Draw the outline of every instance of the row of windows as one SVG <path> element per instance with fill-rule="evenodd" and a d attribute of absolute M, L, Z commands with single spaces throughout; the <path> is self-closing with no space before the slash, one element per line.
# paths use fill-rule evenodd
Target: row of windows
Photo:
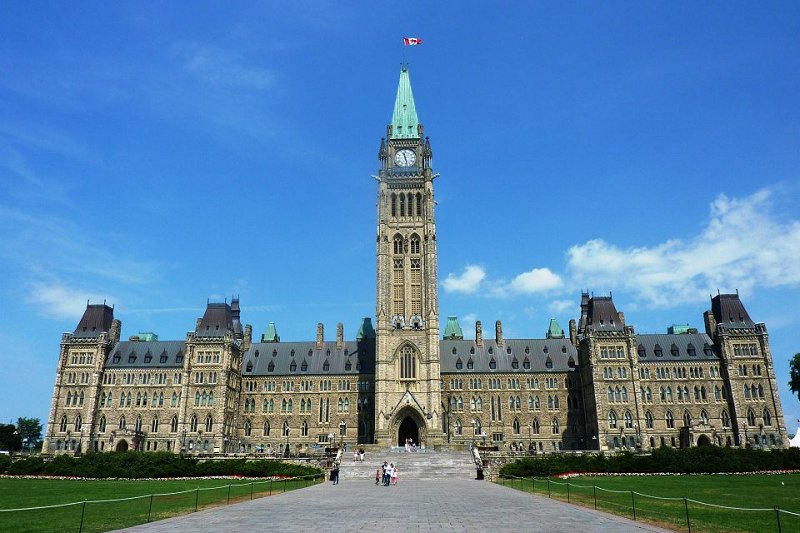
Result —
<path fill-rule="evenodd" d="M 765 394 L 764 389 L 762 384 L 758 384 L 758 387 L 754 384 L 749 385 L 745 384 L 743 386 L 744 399 L 750 399 L 754 400 L 758 399 L 762 400 L 765 398 Z"/>
<path fill-rule="evenodd" d="M 671 367 L 671 372 L 669 367 L 652 367 L 654 379 L 705 379 L 705 371 L 703 367 L 688 367 L 688 372 L 686 367 Z M 639 374 L 641 379 L 651 379 L 651 368 L 640 368 Z M 720 375 L 719 369 L 715 367 L 709 367 L 708 371 L 710 378 L 718 378 Z"/>
<path fill-rule="evenodd" d="M 76 373 L 74 372 L 70 372 L 66 374 L 66 382 L 69 384 L 76 384 L 80 381 L 80 384 L 85 384 L 89 383 L 89 378 L 90 374 L 87 372 Z"/>
<path fill-rule="evenodd" d="M 531 370 L 531 361 L 526 357 L 522 363 L 522 368 L 525 370 Z M 552 358 L 548 356 L 545 361 L 545 368 L 552 369 L 554 365 Z M 466 366 L 467 370 L 473 370 L 475 366 L 474 360 L 470 357 L 467 361 Z M 491 358 L 488 365 L 490 370 L 497 370 L 497 361 L 493 358 Z M 520 367 L 520 363 L 515 357 L 511 363 L 511 368 L 517 371 Z M 464 364 L 460 357 L 456 361 L 455 368 L 461 371 L 464 367 Z M 569 368 L 575 368 L 576 364 L 574 359 L 571 355 L 568 360 L 568 364 Z"/>
<path fill-rule="evenodd" d="M 480 419 L 476 418 L 470 421 L 473 428 L 473 436 L 479 437 L 484 435 Z M 528 427 L 530 430 L 531 434 L 539 435 L 541 431 L 541 426 L 538 418 L 535 418 Z M 453 423 L 454 434 L 459 436 L 463 435 L 463 422 L 457 418 Z M 551 434 L 556 435 L 560 433 L 560 423 L 557 418 L 553 418 L 550 423 Z M 512 422 L 512 430 L 514 434 L 520 434 L 521 424 L 517 417 Z M 572 429 L 577 435 L 578 429 L 577 424 Z"/>
<path fill-rule="evenodd" d="M 148 407 L 148 393 L 137 392 L 135 397 L 131 391 L 126 394 L 121 392 L 119 400 L 118 407 L 139 407 L 144 408 Z M 113 392 L 106 393 L 102 393 L 100 397 L 99 407 L 104 408 L 113 408 Z M 165 397 L 163 392 L 154 392 L 150 403 L 151 407 L 164 407 Z M 180 394 L 173 391 L 170 406 L 177 407 L 180 405 Z"/>
<path fill-rule="evenodd" d="M 733 347 L 735 356 L 758 356 L 758 345 L 754 343 L 749 343 L 747 344 L 735 344 Z"/>
<path fill-rule="evenodd" d="M 546 356 L 549 352 L 549 348 L 545 345 L 542 349 L 542 356 Z M 506 346 L 506 353 L 512 356 L 513 351 L 511 346 Z M 562 353 L 567 353 L 567 345 L 562 343 L 561 350 Z M 530 354 L 531 350 L 529 346 L 526 346 L 523 351 L 526 355 Z M 491 355 L 494 353 L 494 348 L 490 345 L 487 350 L 488 354 Z M 457 347 L 454 346 L 452 349 L 452 354 L 457 356 L 458 352 Z M 475 355 L 475 348 L 473 345 L 469 350 L 470 355 Z"/>
<path fill-rule="evenodd" d="M 132 350 L 128 356 L 128 364 L 135 364 L 138 358 L 136 352 Z M 152 353 L 148 350 L 143 357 L 143 361 L 148 364 L 152 362 Z M 160 355 L 160 363 L 163 364 L 167 363 L 168 359 L 168 355 L 164 349 Z M 179 364 L 183 364 L 183 354 L 179 351 L 175 358 L 175 363 Z M 120 353 L 116 353 L 113 357 L 112 361 L 116 364 L 120 363 L 122 355 Z"/>
<path fill-rule="evenodd" d="M 196 363 L 200 364 L 219 363 L 221 359 L 221 354 L 217 351 L 212 352 L 208 351 L 198 351 L 195 359 Z"/>
<path fill-rule="evenodd" d="M 246 420 L 244 426 L 244 433 L 247 438 L 253 436 L 253 425 L 250 420 Z M 288 421 L 284 421 L 282 425 L 281 437 L 290 437 L 291 428 Z M 271 436 L 271 425 L 268 420 L 263 423 L 262 434 L 265 438 Z M 303 421 L 300 425 L 300 433 L 302 437 L 307 437 L 309 432 L 309 426 L 307 421 Z M 347 432 L 347 424 L 343 419 L 339 424 L 339 434 L 342 436 L 346 436 Z M 326 435 L 324 442 L 328 440 Z"/>
<path fill-rule="evenodd" d="M 307 362 L 304 358 L 300 365 L 300 372 L 307 372 L 309 367 Z M 289 367 L 290 372 L 294 373 L 297 372 L 298 368 L 297 362 L 292 360 Z M 353 367 L 353 363 L 349 359 L 345 361 L 344 370 L 347 371 L 351 371 Z M 276 364 L 271 360 L 267 366 L 267 372 L 272 373 L 275 371 Z M 328 359 L 323 362 L 322 371 L 326 372 L 330 372 L 330 363 Z M 252 372 L 254 368 L 252 361 L 248 361 L 244 371 L 248 372 Z M 360 362 L 356 361 L 355 368 L 358 371 L 361 367 Z"/>
<path fill-rule="evenodd" d="M 126 373 L 110 372 L 103 375 L 103 384 L 108 384 L 113 385 L 117 384 L 119 376 L 119 384 L 124 385 L 167 385 L 168 374 L 166 372 L 150 373 Z M 179 371 L 173 374 L 172 385 L 182 384 L 182 375 Z"/>
<path fill-rule="evenodd" d="M 695 347 L 692 343 L 688 343 L 686 350 L 688 356 L 693 357 L 697 357 L 697 351 Z M 674 357 L 678 357 L 681 355 L 679 347 L 673 343 L 670 347 L 670 354 Z M 663 357 L 664 353 L 662 348 L 659 343 L 655 344 L 653 352 L 656 357 Z M 639 358 L 646 358 L 647 354 L 646 350 L 642 344 L 639 344 L 637 348 L 637 354 Z M 707 342 L 703 347 L 704 354 L 709 357 L 713 355 L 713 349 Z"/>
<path fill-rule="evenodd" d="M 90 352 L 72 352 L 70 360 L 70 364 L 93 364 L 94 353 Z"/>
<path fill-rule="evenodd" d="M 739 376 L 748 376 L 748 365 L 738 365 L 737 372 Z M 752 367 L 752 376 L 762 376 L 761 366 L 760 364 L 753 364 Z"/>
<path fill-rule="evenodd" d="M 422 197 L 422 193 L 392 193 L 390 199 L 390 212 L 392 217 L 421 217 L 423 209 Z"/>
<path fill-rule="evenodd" d="M 451 412 L 462 412 L 464 408 L 463 396 L 451 396 L 449 401 Z M 512 411 L 520 411 L 522 404 L 520 396 L 508 396 L 508 408 Z M 548 395 L 546 404 L 548 410 L 556 410 L 560 409 L 560 403 L 559 396 L 555 395 Z M 580 397 L 578 394 L 566 395 L 567 405 L 567 409 L 577 409 L 580 405 Z M 532 396 L 527 399 L 528 410 L 537 410 L 541 409 L 542 402 L 538 395 Z M 481 397 L 472 397 L 469 401 L 469 407 L 471 411 L 482 411 L 483 401 Z M 500 410 L 501 401 L 500 397 L 492 396 L 491 399 L 493 409 L 496 401 L 496 409 L 498 413 L 498 418 L 501 417 Z"/>
<path fill-rule="evenodd" d="M 201 384 L 206 383 L 213 384 L 217 383 L 218 377 L 218 373 L 214 371 L 206 373 L 202 372 L 195 372 L 195 379 L 194 384 Z"/>
<path fill-rule="evenodd" d="M 561 382 L 560 378 L 554 377 L 548 377 L 544 379 L 544 384 L 546 389 L 557 389 L 561 386 Z M 499 378 L 489 378 L 487 381 L 487 390 L 499 390 L 503 388 L 503 381 Z M 521 390 L 521 380 L 517 378 L 510 378 L 506 380 L 505 385 L 508 390 Z M 480 390 L 482 387 L 482 378 L 469 378 L 467 382 L 469 390 Z M 460 390 L 464 388 L 464 380 L 460 378 L 452 378 L 449 382 L 450 390 Z M 527 389 L 534 390 L 540 390 L 539 378 L 529 378 L 524 382 Z M 579 384 L 577 378 L 571 377 L 565 377 L 562 385 L 566 388 L 576 387 Z M 442 386 L 444 389 L 444 382 Z"/>

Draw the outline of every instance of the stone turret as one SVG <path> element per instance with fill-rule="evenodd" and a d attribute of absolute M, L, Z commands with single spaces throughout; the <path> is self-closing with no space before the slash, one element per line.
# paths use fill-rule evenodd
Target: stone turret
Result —
<path fill-rule="evenodd" d="M 498 346 L 503 346 L 504 343 L 502 327 L 502 324 L 500 320 L 496 320 L 496 342 Z"/>
<path fill-rule="evenodd" d="M 336 349 L 340 350 L 343 348 L 344 344 L 344 338 L 343 325 L 341 322 L 337 324 Z"/>
<path fill-rule="evenodd" d="M 321 322 L 317 324 L 316 345 L 316 349 L 322 349 L 324 345 L 324 326 Z"/>
<path fill-rule="evenodd" d="M 480 346 L 484 346 L 483 345 L 482 324 L 480 320 L 477 320 L 475 326 L 475 337 L 476 345 L 480 347 Z"/>

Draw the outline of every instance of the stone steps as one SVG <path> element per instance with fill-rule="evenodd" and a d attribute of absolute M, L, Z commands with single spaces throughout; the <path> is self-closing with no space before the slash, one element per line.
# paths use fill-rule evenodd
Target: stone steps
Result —
<path fill-rule="evenodd" d="M 376 471 L 385 461 L 394 464 L 398 467 L 399 479 L 439 479 L 444 478 L 471 479 L 475 478 L 475 469 L 468 451 L 445 451 L 421 450 L 414 452 L 407 452 L 402 448 L 394 448 L 366 452 L 364 462 L 354 462 L 352 453 L 347 453 L 343 455 L 340 467 L 340 479 L 353 479 L 374 480 Z"/>

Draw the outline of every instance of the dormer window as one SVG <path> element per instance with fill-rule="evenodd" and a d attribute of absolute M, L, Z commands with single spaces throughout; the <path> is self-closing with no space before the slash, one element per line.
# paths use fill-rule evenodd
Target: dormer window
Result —
<path fill-rule="evenodd" d="M 497 366 L 496 362 L 494 358 L 492 358 L 489 363 L 489 367 L 491 370 L 495 370 Z"/>
<path fill-rule="evenodd" d="M 129 364 L 131 364 L 135 363 L 136 359 L 137 359 L 136 355 L 130 355 L 128 359 Z"/>
<path fill-rule="evenodd" d="M 294 373 L 295 371 L 296 373 L 297 365 L 295 361 L 294 361 L 292 361 L 290 365 L 290 372 Z"/>
<path fill-rule="evenodd" d="M 345 356 L 348 356 L 349 352 L 347 348 L 345 348 L 343 353 L 344 353 Z"/>
<path fill-rule="evenodd" d="M 307 363 L 304 359 L 301 365 L 301 372 L 307 372 L 308 368 L 308 364 Z"/>
<path fill-rule="evenodd" d="M 474 369 L 474 364 L 472 359 L 470 358 L 467 363 L 467 369 L 470 370 Z"/>
<path fill-rule="evenodd" d="M 646 351 L 643 345 L 641 344 L 639 344 L 637 348 L 638 357 L 641 358 L 646 358 Z"/>
<path fill-rule="evenodd" d="M 549 350 L 547 346 L 545 345 L 543 348 L 543 353 L 547 354 Z"/>
<path fill-rule="evenodd" d="M 248 361 L 247 365 L 246 366 L 246 372 L 250 373 L 251 372 L 253 371 L 253 365 L 251 361 Z"/>
<path fill-rule="evenodd" d="M 324 372 L 328 372 L 330 369 L 330 364 L 328 360 L 326 359 L 324 362 L 323 366 L 323 370 Z"/>
<path fill-rule="evenodd" d="M 274 361 L 270 361 L 267 371 L 271 373 L 274 372 L 275 366 Z"/>
<path fill-rule="evenodd" d="M 574 359 L 571 355 L 568 360 L 568 367 L 571 368 L 575 368 L 576 364 Z"/>
<path fill-rule="evenodd" d="M 275 348 L 272 353 L 272 357 L 276 357 L 277 355 L 277 351 Z"/>
<path fill-rule="evenodd" d="M 462 359 L 458 358 L 455 364 L 456 369 L 461 370 L 463 367 Z"/>
<path fill-rule="evenodd" d="M 345 364 L 345 371 L 349 371 L 352 369 L 352 365 L 349 359 L 348 359 Z"/>
<path fill-rule="evenodd" d="M 679 355 L 679 350 L 677 346 L 673 343 L 670 350 L 673 357 L 678 357 Z"/>
<path fill-rule="evenodd" d="M 313 354 L 313 351 L 314 350 L 310 349 L 308 351 L 308 355 L 310 358 Z"/>
<path fill-rule="evenodd" d="M 329 348 L 326 352 L 326 355 L 329 356 L 331 355 L 331 351 Z"/>
<path fill-rule="evenodd" d="M 708 344 L 706 343 L 703 348 L 705 356 L 713 356 L 713 351 L 712 347 Z"/>
<path fill-rule="evenodd" d="M 474 347 L 470 347 L 470 354 L 473 355 L 475 354 L 475 349 Z"/>
<path fill-rule="evenodd" d="M 514 358 L 511 363 L 512 369 L 519 369 L 519 363 L 517 359 L 515 358 Z"/>
<path fill-rule="evenodd" d="M 561 349 L 562 353 L 566 353 L 567 352 L 567 348 L 566 345 L 562 345 Z"/>
<path fill-rule="evenodd" d="M 687 348 L 687 352 L 689 356 L 694 357 L 696 356 L 696 350 L 694 346 L 690 343 Z"/>
<path fill-rule="evenodd" d="M 455 354 L 453 355 L 457 354 L 457 351 L 456 347 L 453 347 L 452 350 L 452 354 Z"/>
<path fill-rule="evenodd" d="M 493 354 L 493 347 L 489 347 L 488 349 L 488 353 L 491 354 Z"/>
<path fill-rule="evenodd" d="M 184 357 L 182 352 L 179 351 L 177 355 L 176 356 L 176 363 L 178 364 L 182 364 L 183 362 Z"/>
<path fill-rule="evenodd" d="M 507 354 L 511 354 L 512 352 L 512 350 L 510 346 L 506 349 Z"/>
<path fill-rule="evenodd" d="M 654 352 L 656 357 L 661 357 L 663 356 L 663 352 L 661 346 L 658 344 L 656 344 L 654 348 Z"/>
<path fill-rule="evenodd" d="M 167 352 L 163 352 L 160 357 L 160 363 L 164 364 L 165 363 L 167 362 L 168 357 L 166 353 Z"/>
<path fill-rule="evenodd" d="M 295 355 L 295 351 L 293 348 L 290 353 L 291 357 L 294 357 Z"/>
<path fill-rule="evenodd" d="M 113 358 L 113 363 L 119 363 L 121 359 L 120 355 L 115 355 Z"/>
<path fill-rule="evenodd" d="M 553 363 L 551 358 L 549 356 L 546 360 L 545 365 L 547 369 L 552 369 L 553 367 Z"/>
<path fill-rule="evenodd" d="M 531 367 L 530 360 L 526 357 L 523 362 L 523 369 L 526 370 L 530 370 Z"/>
<path fill-rule="evenodd" d="M 529 346 L 526 346 L 524 350 L 525 354 L 529 354 L 530 353 L 530 349 Z"/>

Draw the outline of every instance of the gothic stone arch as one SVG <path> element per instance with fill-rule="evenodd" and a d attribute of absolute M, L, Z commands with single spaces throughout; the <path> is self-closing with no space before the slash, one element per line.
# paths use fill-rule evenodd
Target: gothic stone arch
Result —
<path fill-rule="evenodd" d="M 389 427 L 390 438 L 399 445 L 403 445 L 405 438 L 410 437 L 414 437 L 416 432 L 415 443 L 418 445 L 426 442 L 428 431 L 424 415 L 414 406 L 408 404 L 399 409 L 393 418 Z"/>

